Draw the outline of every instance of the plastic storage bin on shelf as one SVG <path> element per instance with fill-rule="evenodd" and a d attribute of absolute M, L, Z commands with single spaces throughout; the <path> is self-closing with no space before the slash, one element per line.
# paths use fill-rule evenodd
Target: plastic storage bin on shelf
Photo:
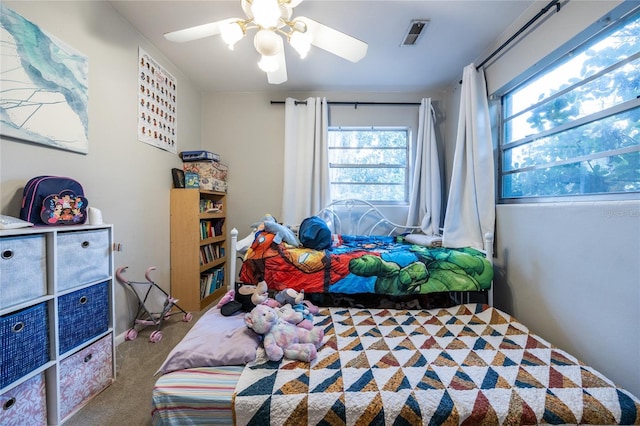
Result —
<path fill-rule="evenodd" d="M 38 304 L 0 317 L 0 388 L 3 388 L 18 379 L 45 364 L 49 361 L 49 345 L 48 312 L 46 302 Z"/>
<path fill-rule="evenodd" d="M 23 236 L 9 237 L 0 239 L 0 286 L 0 309 L 2 309 L 35 299 L 46 294 L 46 238 L 40 234 L 32 236 Z"/>
<path fill-rule="evenodd" d="M 59 233 L 57 241 L 58 262 L 56 268 L 57 274 L 58 292 L 71 289 L 80 285 L 108 278 L 110 274 L 109 251 L 109 231 L 105 229 L 99 230 L 82 231 Z"/>
<path fill-rule="evenodd" d="M 18 426 L 27 425 L 47 425 L 47 414 L 45 384 L 44 374 L 38 374 L 10 390 L 0 396 L 0 424 L 9 426 L 14 425 Z"/>
<path fill-rule="evenodd" d="M 104 282 L 63 295 L 58 298 L 59 326 L 59 353 L 61 354 L 107 331 L 109 324 L 109 295 L 108 282 Z"/>

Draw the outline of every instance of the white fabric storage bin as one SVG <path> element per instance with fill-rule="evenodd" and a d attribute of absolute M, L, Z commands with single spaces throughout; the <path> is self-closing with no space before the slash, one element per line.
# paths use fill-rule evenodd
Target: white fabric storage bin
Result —
<path fill-rule="evenodd" d="M 25 236 L 0 237 L 0 310 L 8 307 L 40 297 L 47 293 L 46 266 L 46 237 L 42 235 L 25 235 Z"/>
<path fill-rule="evenodd" d="M 57 239 L 57 263 L 56 267 L 58 292 L 96 281 L 108 279 L 110 269 L 109 244 L 109 233 L 107 229 L 91 230 L 59 233 Z"/>
<path fill-rule="evenodd" d="M 45 392 L 45 380 L 43 374 L 38 374 L 19 385 L 1 395 L 0 396 L 0 424 L 4 426 L 47 425 L 46 393 Z"/>
<path fill-rule="evenodd" d="M 60 393 L 59 397 L 61 418 L 64 419 L 87 403 L 90 399 L 111 384 L 113 380 L 112 355 L 112 338 L 110 334 L 90 345 L 60 362 Z"/>

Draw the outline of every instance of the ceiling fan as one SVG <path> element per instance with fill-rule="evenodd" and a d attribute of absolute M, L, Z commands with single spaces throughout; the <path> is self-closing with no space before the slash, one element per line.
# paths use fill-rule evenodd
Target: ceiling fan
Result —
<path fill-rule="evenodd" d="M 240 0 L 246 18 L 230 18 L 163 34 L 167 40 L 175 42 L 187 42 L 219 34 L 230 49 L 234 49 L 235 44 L 245 36 L 248 30 L 257 29 L 254 39 L 254 47 L 261 56 L 258 66 L 266 72 L 269 84 L 281 84 L 287 80 L 287 76 L 283 36 L 302 58 L 306 56 L 312 45 L 355 63 L 366 56 L 368 45 L 364 42 L 306 17 L 292 18 L 293 10 L 303 0 Z"/>

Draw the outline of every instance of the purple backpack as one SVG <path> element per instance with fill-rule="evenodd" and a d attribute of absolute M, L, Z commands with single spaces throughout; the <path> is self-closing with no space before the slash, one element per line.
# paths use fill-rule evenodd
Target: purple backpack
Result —
<path fill-rule="evenodd" d="M 83 186 L 73 178 L 57 176 L 38 176 L 29 180 L 24 188 L 20 215 L 21 219 L 32 223 L 37 226 L 50 225 L 72 225 L 85 223 L 87 218 L 86 210 L 89 202 L 84 196 Z"/>

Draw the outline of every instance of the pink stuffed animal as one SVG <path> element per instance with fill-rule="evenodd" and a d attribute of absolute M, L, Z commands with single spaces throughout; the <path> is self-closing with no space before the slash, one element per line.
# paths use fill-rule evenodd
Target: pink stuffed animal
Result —
<path fill-rule="evenodd" d="M 292 359 L 308 362 L 316 358 L 317 354 L 317 349 L 321 346 L 324 335 L 323 329 L 319 327 L 314 327 L 310 330 L 295 326 L 281 319 L 277 311 L 269 306 L 263 304 L 257 306 L 250 312 L 245 315 L 245 324 L 259 334 L 264 335 L 263 345 L 268 358 L 273 361 L 278 361 L 285 357 Z"/>

